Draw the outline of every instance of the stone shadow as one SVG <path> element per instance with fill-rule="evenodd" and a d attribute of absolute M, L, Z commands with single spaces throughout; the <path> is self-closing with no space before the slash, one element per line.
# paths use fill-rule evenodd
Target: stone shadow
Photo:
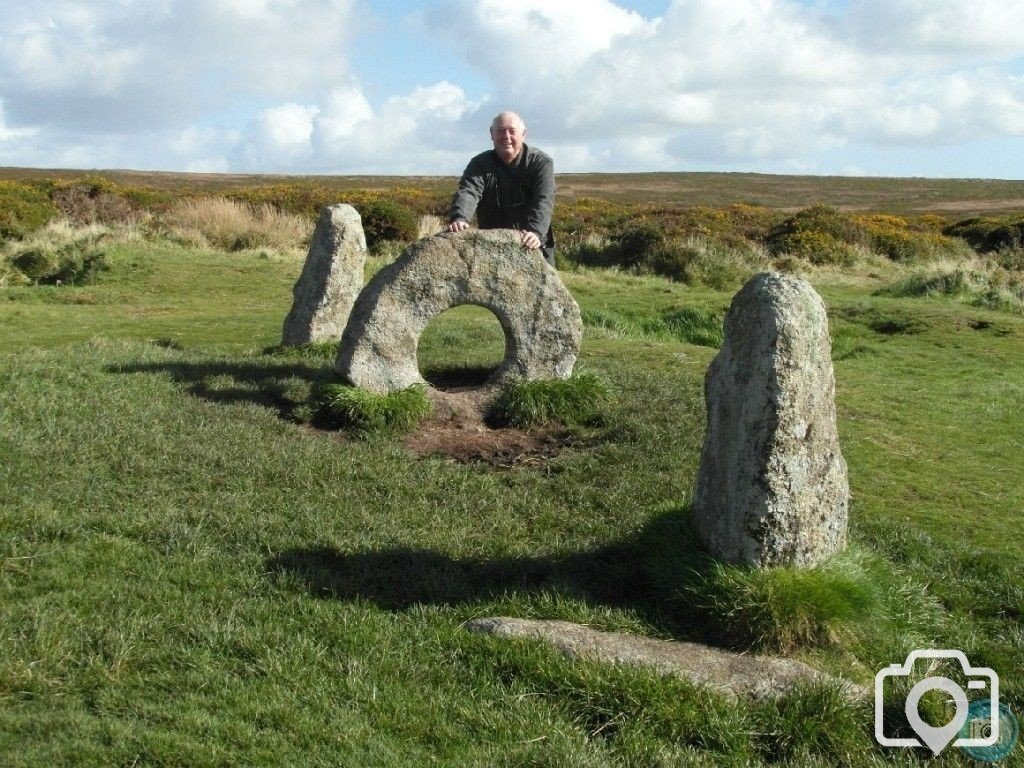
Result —
<path fill-rule="evenodd" d="M 288 550 L 265 560 L 266 571 L 273 577 L 285 575 L 294 578 L 313 595 L 319 598 L 370 602 L 385 610 L 400 611 L 422 604 L 453 606 L 497 600 L 504 597 L 548 592 L 638 612 L 650 623 L 677 638 L 722 644 L 688 608 L 676 591 L 686 580 L 702 573 L 711 561 L 698 547 L 690 525 L 690 509 L 688 504 L 658 516 L 634 536 L 593 550 L 554 556 L 526 556 L 489 559 L 457 558 L 435 550 L 404 547 L 352 552 L 324 546 Z"/>
<path fill-rule="evenodd" d="M 329 366 L 320 367 L 301 362 L 259 363 L 212 361 L 199 363 L 179 362 L 144 363 L 109 366 L 106 372 L 120 374 L 135 374 L 139 373 L 167 375 L 175 382 L 184 386 L 191 395 L 217 404 L 254 404 L 275 410 L 280 418 L 292 421 L 294 409 L 303 403 L 311 388 L 318 383 L 333 381 L 337 378 Z"/>

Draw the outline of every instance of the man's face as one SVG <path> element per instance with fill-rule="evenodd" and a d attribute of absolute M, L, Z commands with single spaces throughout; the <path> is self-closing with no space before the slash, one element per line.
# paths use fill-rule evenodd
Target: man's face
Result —
<path fill-rule="evenodd" d="M 502 117 L 490 130 L 493 145 L 495 150 L 504 163 L 508 164 L 518 157 L 524 141 L 526 133 L 514 118 Z"/>

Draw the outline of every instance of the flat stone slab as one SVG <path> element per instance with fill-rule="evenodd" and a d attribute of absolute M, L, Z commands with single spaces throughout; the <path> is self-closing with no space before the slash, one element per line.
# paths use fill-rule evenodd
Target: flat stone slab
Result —
<path fill-rule="evenodd" d="M 484 387 L 496 387 L 510 381 L 569 377 L 576 361 L 582 336 L 582 321 L 579 308 L 553 268 L 544 259 L 541 251 L 524 249 L 518 233 L 512 230 L 467 231 L 460 233 L 443 233 L 414 243 L 396 261 L 380 270 L 360 293 L 344 333 L 334 369 L 352 385 L 384 395 L 423 382 L 417 363 L 417 340 L 430 321 L 450 308 L 468 304 L 486 307 L 496 315 L 505 333 L 506 356 Z"/>
<path fill-rule="evenodd" d="M 468 621 L 465 626 L 468 631 L 504 637 L 522 637 L 548 642 L 571 658 L 584 658 L 620 665 L 646 666 L 679 677 L 697 685 L 706 686 L 728 697 L 779 698 L 801 683 L 822 683 L 838 686 L 849 700 L 859 700 L 869 695 L 866 689 L 848 681 L 824 673 L 796 660 L 760 655 L 740 654 L 691 642 L 659 640 L 626 633 L 600 631 L 584 625 L 562 621 L 491 617 Z"/>

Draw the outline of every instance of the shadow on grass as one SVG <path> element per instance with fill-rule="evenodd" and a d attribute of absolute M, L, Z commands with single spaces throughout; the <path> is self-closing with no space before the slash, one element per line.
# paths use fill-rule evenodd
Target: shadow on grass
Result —
<path fill-rule="evenodd" d="M 218 404 L 253 404 L 273 409 L 283 419 L 294 420 L 294 411 L 298 407 L 308 403 L 312 388 L 317 384 L 338 379 L 329 366 L 320 367 L 301 362 L 234 363 L 217 361 L 201 363 L 184 362 L 142 363 L 108 367 L 107 372 L 123 374 L 135 374 L 139 373 L 168 375 L 174 382 L 184 385 L 193 396 Z"/>
<path fill-rule="evenodd" d="M 462 389 L 479 387 L 485 384 L 501 363 L 494 365 L 440 366 L 425 367 L 421 370 L 421 374 L 428 384 L 441 391 L 457 391 Z"/>
<path fill-rule="evenodd" d="M 701 572 L 708 557 L 698 549 L 690 527 L 689 505 L 676 508 L 654 519 L 634 537 L 594 550 L 557 556 L 461 559 L 430 549 L 395 548 L 348 553 L 329 547 L 300 548 L 280 553 L 264 562 L 268 573 L 295 577 L 313 596 L 349 601 L 366 600 L 386 610 L 400 611 L 420 604 L 443 605 L 471 604 L 546 592 L 639 612 L 651 624 L 676 637 L 716 642 L 703 627 L 672 602 L 674 583 L 662 577 L 681 568 Z"/>

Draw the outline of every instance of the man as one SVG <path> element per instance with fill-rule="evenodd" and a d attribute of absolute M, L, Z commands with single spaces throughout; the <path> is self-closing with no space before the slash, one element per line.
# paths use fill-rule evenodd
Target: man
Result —
<path fill-rule="evenodd" d="M 461 232 L 469 227 L 469 222 L 475 211 L 480 229 L 508 228 L 519 230 L 523 246 L 531 249 L 540 248 L 546 260 L 554 266 L 554 242 L 551 225 L 555 194 L 553 163 L 548 155 L 525 144 L 526 126 L 522 118 L 512 112 L 502 112 L 492 120 L 490 132 L 493 148 L 472 158 L 462 176 L 450 207 L 448 232 Z"/>

